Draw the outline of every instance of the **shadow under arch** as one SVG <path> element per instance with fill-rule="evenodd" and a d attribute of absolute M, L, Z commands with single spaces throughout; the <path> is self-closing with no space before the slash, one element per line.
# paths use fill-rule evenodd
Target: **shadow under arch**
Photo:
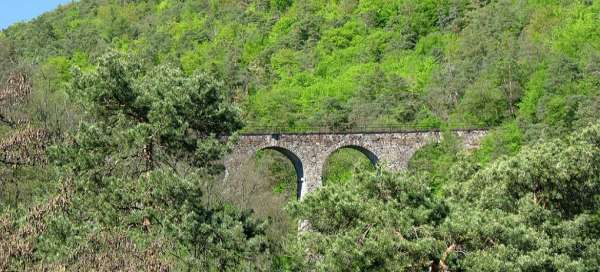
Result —
<path fill-rule="evenodd" d="M 300 158 L 295 154 L 291 151 L 285 148 L 277 146 L 267 146 L 256 151 L 269 150 L 273 150 L 278 152 L 282 154 L 291 161 L 294 167 L 296 173 L 297 181 L 296 198 L 300 200 L 302 184 L 304 180 L 304 170 L 302 162 Z"/>
<path fill-rule="evenodd" d="M 326 166 L 329 162 L 330 158 L 333 154 L 342 149 L 350 149 L 358 151 L 368 158 L 369 161 L 372 166 L 376 169 L 377 169 L 377 173 L 379 173 L 379 169 L 377 165 L 379 161 L 379 157 L 373 152 L 362 146 L 356 145 L 344 145 L 339 147 L 338 147 L 328 153 L 325 159 L 321 175 L 322 180 L 326 179 L 325 178 L 325 174 L 326 169 L 325 164 Z"/>

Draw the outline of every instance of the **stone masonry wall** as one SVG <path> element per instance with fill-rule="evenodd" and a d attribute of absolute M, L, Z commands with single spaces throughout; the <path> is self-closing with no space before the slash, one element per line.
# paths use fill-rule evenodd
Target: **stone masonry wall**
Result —
<path fill-rule="evenodd" d="M 302 199 L 305 195 L 315 190 L 322 185 L 322 174 L 324 165 L 328 157 L 338 149 L 346 147 L 355 149 L 360 151 L 368 157 L 372 163 L 379 163 L 391 170 L 397 171 L 406 168 L 411 157 L 420 148 L 430 143 L 439 142 L 442 137 L 441 132 L 434 131 L 430 132 L 373 133 L 323 134 L 283 134 L 245 135 L 241 136 L 234 149 L 225 159 L 226 179 L 229 171 L 234 171 L 245 161 L 254 156 L 255 152 L 264 149 L 273 149 L 279 151 L 291 160 L 295 167 L 300 189 L 297 196 Z M 481 140 L 486 134 L 487 130 L 466 130 L 453 132 L 461 139 L 465 149 L 473 149 L 478 147 Z"/>

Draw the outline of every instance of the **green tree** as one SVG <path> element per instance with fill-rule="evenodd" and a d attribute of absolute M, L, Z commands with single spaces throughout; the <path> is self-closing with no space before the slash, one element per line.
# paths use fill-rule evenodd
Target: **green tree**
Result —
<path fill-rule="evenodd" d="M 310 221 L 311 231 L 300 234 L 300 238 L 289 246 L 289 250 L 306 249 L 295 255 L 299 263 L 298 270 L 313 269 L 324 271 L 382 270 L 387 271 L 511 271 L 560 271 L 564 270 L 593 271 L 598 268 L 600 239 L 597 222 L 600 203 L 600 125 L 596 124 L 571 135 L 567 138 L 544 141 L 524 148 L 512 157 L 505 157 L 479 170 L 477 164 L 463 159 L 453 168 L 448 185 L 442 195 L 435 194 L 426 175 L 391 174 L 384 171 L 379 175 L 365 173 L 346 183 L 334 183 L 306 197 L 303 202 L 294 204 L 291 208 L 293 215 Z"/>
<path fill-rule="evenodd" d="M 220 203 L 209 202 L 202 192 L 216 170 L 214 163 L 227 148 L 216 136 L 231 133 L 240 126 L 236 110 L 222 97 L 223 92 L 218 81 L 203 74 L 187 77 L 177 69 L 162 66 L 146 74 L 132 58 L 111 53 L 102 57 L 95 72 L 76 73 L 71 93 L 86 110 L 85 119 L 78 130 L 65 143 L 52 147 L 50 158 L 58 174 L 60 205 L 51 205 L 46 212 L 37 216 L 35 221 L 20 225 L 8 225 L 8 240 L 1 245 L 10 245 L 11 237 L 25 235 L 27 247 L 36 249 L 28 252 L 10 251 L 1 269 L 24 269 L 62 267 L 72 270 L 94 268 L 100 270 L 144 269 L 159 270 L 165 267 L 175 269 L 199 269 L 213 271 L 244 269 L 265 269 L 269 244 L 265 237 L 265 223 L 252 218 L 251 214 Z M 29 224 L 40 224 L 27 234 L 23 234 L 23 229 L 32 228 Z M 114 251 L 123 252 L 123 256 L 110 254 Z M 26 211 L 24 218 L 35 216 Z"/>

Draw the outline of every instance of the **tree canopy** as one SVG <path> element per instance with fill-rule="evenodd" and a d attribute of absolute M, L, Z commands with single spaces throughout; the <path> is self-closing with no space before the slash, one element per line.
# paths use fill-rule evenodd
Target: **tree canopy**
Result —
<path fill-rule="evenodd" d="M 600 125 L 595 125 L 560 140 L 544 141 L 525 147 L 514 156 L 500 159 L 475 172 L 470 169 L 478 169 L 477 163 L 466 161 L 453 167 L 454 172 L 446 184 L 444 197 L 436 196 L 432 180 L 428 177 L 391 173 L 358 175 L 352 182 L 334 184 L 310 195 L 301 203 L 294 205 L 292 211 L 299 218 L 307 218 L 313 230 L 300 234 L 299 245 L 289 247 L 292 254 L 300 248 L 306 249 L 297 253 L 298 270 L 341 271 L 452 271 L 595 271 L 600 265 L 599 214 L 600 195 Z"/>
<path fill-rule="evenodd" d="M 600 124 L 600 40 L 600 1 L 432 0 L 312 0 L 302 1 L 280 0 L 145 0 L 82 0 L 63 5 L 28 22 L 14 24 L 0 33 L 0 271 L 26 270 L 273 271 L 597 271 L 600 266 Z M 267 126 L 298 132 L 320 129 L 348 130 L 369 127 L 403 127 L 442 130 L 444 140 L 419 149 L 401 174 L 372 168 L 362 154 L 342 149 L 329 158 L 323 177 L 326 185 L 300 202 L 294 200 L 297 176 L 285 156 L 263 151 L 235 173 L 240 179 L 222 183 L 223 159 L 238 134 Z M 450 128 L 481 127 L 490 130 L 476 151 L 462 151 Z M 297 222 L 310 222 L 311 231 L 297 233 Z"/>

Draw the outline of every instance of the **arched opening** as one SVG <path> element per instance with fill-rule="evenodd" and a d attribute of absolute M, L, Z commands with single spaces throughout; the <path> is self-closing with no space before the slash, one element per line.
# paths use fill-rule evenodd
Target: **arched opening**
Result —
<path fill-rule="evenodd" d="M 365 171 L 376 171 L 376 166 L 379 160 L 376 154 L 363 147 L 354 145 L 347 145 L 339 148 L 332 152 L 327 158 L 323 167 L 322 180 L 324 185 L 340 182 L 345 182 L 351 179 L 356 170 Z"/>
<path fill-rule="evenodd" d="M 239 166 L 230 172 L 227 186 L 229 191 L 227 199 L 243 209 L 252 209 L 258 218 L 268 219 L 271 223 L 267 231 L 274 237 L 281 237 L 297 231 L 297 222 L 291 219 L 284 208 L 288 202 L 298 199 L 302 180 L 304 176 L 304 168 L 301 159 L 293 152 L 285 148 L 274 146 L 270 146 L 259 150 L 239 163 Z"/>
<path fill-rule="evenodd" d="M 446 139 L 440 142 L 431 142 L 415 150 L 413 154 L 410 157 L 407 164 L 407 171 L 419 174 L 426 174 L 430 176 L 436 186 L 438 182 L 448 179 L 449 172 L 448 169 L 455 163 L 458 158 L 457 157 L 461 149 L 458 143 L 455 139 Z"/>
<path fill-rule="evenodd" d="M 258 151 L 257 156 L 260 157 L 261 153 L 267 152 L 271 150 L 275 151 L 282 155 L 286 158 L 292 163 L 296 177 L 296 183 L 294 188 L 288 187 L 291 191 L 295 192 L 295 197 L 299 200 L 303 180 L 304 178 L 304 171 L 303 167 L 302 162 L 299 157 L 289 150 L 281 147 L 268 147 L 262 149 Z M 289 179 L 289 171 L 286 171 L 285 166 L 281 174 L 286 174 Z M 273 157 L 277 160 L 277 156 L 275 155 L 270 155 Z M 282 161 L 280 159 L 277 161 Z"/>

